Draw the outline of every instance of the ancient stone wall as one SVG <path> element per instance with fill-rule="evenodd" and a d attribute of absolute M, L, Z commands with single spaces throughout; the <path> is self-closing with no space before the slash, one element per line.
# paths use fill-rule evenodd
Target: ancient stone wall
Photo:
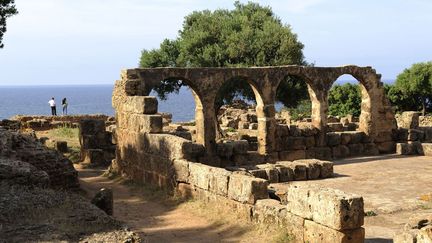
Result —
<path fill-rule="evenodd" d="M 364 211 L 363 198 L 359 196 L 345 193 L 338 190 L 313 186 L 304 186 L 288 185 L 285 194 L 278 195 L 280 200 L 269 199 L 268 188 L 268 180 L 253 177 L 244 171 L 231 171 L 185 160 L 174 160 L 178 195 L 186 197 L 194 197 L 206 201 L 212 201 L 232 207 L 241 215 L 259 223 L 270 224 L 276 224 L 286 228 L 295 239 L 295 242 L 363 242 L 365 237 L 363 225 L 364 221 Z M 283 175 L 284 171 L 279 171 L 279 175 Z"/>
<path fill-rule="evenodd" d="M 35 115 L 31 116 L 25 115 L 18 115 L 11 118 L 11 120 L 20 122 L 22 128 L 30 128 L 37 131 L 43 130 L 47 130 L 55 128 L 64 126 L 71 127 L 78 127 L 80 120 L 85 119 L 89 119 L 100 120 L 105 121 L 107 125 L 114 124 L 115 121 L 113 117 L 101 114 L 91 114 L 87 115 L 77 115 L 55 116 L 41 116 Z"/>
<path fill-rule="evenodd" d="M 398 128 L 394 133 L 394 138 L 397 142 L 396 147 L 396 153 L 403 155 L 419 155 L 432 156 L 432 126 L 424 126 L 424 124 L 428 124 L 427 120 L 424 116 L 420 116 L 420 112 L 408 111 L 396 116 Z"/>
<path fill-rule="evenodd" d="M 383 151 L 387 149 L 393 152 L 394 148 L 385 143 L 392 141 L 392 130 L 395 126 L 394 117 L 390 104 L 384 93 L 383 85 L 378 74 L 370 67 L 347 66 L 331 68 L 294 66 L 241 68 L 168 68 L 134 69 L 123 70 L 121 77 L 123 79 L 117 82 L 125 87 L 121 89 L 115 88 L 113 102 L 115 108 L 117 104 L 130 102 L 131 96 L 144 96 L 148 94 L 152 87 L 158 85 L 161 81 L 173 78 L 181 80 L 192 89 L 196 104 L 195 115 L 197 142 L 203 145 L 206 149 L 207 154 L 212 155 L 216 150 L 216 118 L 214 108 L 214 104 L 217 92 L 225 82 L 232 82 L 237 78 L 247 79 L 255 94 L 257 103 L 256 109 L 257 121 L 258 153 L 265 155 L 273 153 L 278 145 L 276 141 L 275 96 L 279 83 L 288 75 L 293 75 L 301 78 L 307 83 L 312 103 L 312 125 L 319 130 L 319 139 L 317 146 L 325 146 L 325 136 L 326 132 L 328 103 L 327 98 L 330 87 L 336 81 L 338 77 L 344 74 L 350 74 L 360 82 L 362 89 L 362 95 L 361 114 L 359 124 L 359 130 L 363 132 Z"/>

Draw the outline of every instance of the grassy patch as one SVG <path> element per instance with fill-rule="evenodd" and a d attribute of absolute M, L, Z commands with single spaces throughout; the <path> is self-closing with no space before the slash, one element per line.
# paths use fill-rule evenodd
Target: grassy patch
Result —
<path fill-rule="evenodd" d="M 55 143 L 55 141 L 65 141 L 68 143 L 68 147 L 72 150 L 78 150 L 80 149 L 79 136 L 79 128 L 72 128 L 64 126 L 46 131 L 37 132 L 37 136 L 40 138 L 41 137 L 45 137 L 49 138 L 49 140 L 47 144 L 48 147 L 54 147 Z"/>

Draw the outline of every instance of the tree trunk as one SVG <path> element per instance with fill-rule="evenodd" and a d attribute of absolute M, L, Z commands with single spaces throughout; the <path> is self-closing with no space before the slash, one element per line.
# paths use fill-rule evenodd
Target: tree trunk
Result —
<path fill-rule="evenodd" d="M 425 116 L 426 110 L 426 98 L 424 97 L 422 97 L 422 116 Z"/>

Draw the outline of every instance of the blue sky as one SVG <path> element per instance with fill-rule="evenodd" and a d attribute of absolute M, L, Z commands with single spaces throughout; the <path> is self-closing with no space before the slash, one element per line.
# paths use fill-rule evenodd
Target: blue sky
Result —
<path fill-rule="evenodd" d="M 78 84 L 111 84 L 118 78 L 121 69 L 137 67 L 141 49 L 157 48 L 163 38 L 175 38 L 182 25 L 183 17 L 195 10 L 226 8 L 233 9 L 233 1 L 220 0 L 216 1 L 188 0 L 160 0 L 156 1 L 134 0 L 15 0 L 20 13 L 8 20 L 8 30 L 4 38 L 5 48 L 0 50 L 0 85 Z M 261 4 L 271 6 L 276 15 L 280 17 L 284 23 L 291 25 L 293 31 L 298 34 L 299 40 L 305 44 L 304 54 L 308 62 L 313 62 L 317 66 L 338 66 L 348 64 L 373 67 L 383 75 L 383 79 L 393 79 L 405 68 L 409 67 L 412 63 L 432 60 L 432 0 L 365 0 L 361 1 L 349 0 L 274 0 L 272 1 L 255 1 Z"/>

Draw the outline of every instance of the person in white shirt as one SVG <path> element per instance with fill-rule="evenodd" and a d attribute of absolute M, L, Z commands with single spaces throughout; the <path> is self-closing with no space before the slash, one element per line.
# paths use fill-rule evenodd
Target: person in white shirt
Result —
<path fill-rule="evenodd" d="M 56 113 L 56 104 L 54 100 L 54 97 L 51 97 L 53 98 L 49 101 L 48 102 L 51 108 L 51 112 L 53 116 L 54 116 L 58 115 Z"/>

